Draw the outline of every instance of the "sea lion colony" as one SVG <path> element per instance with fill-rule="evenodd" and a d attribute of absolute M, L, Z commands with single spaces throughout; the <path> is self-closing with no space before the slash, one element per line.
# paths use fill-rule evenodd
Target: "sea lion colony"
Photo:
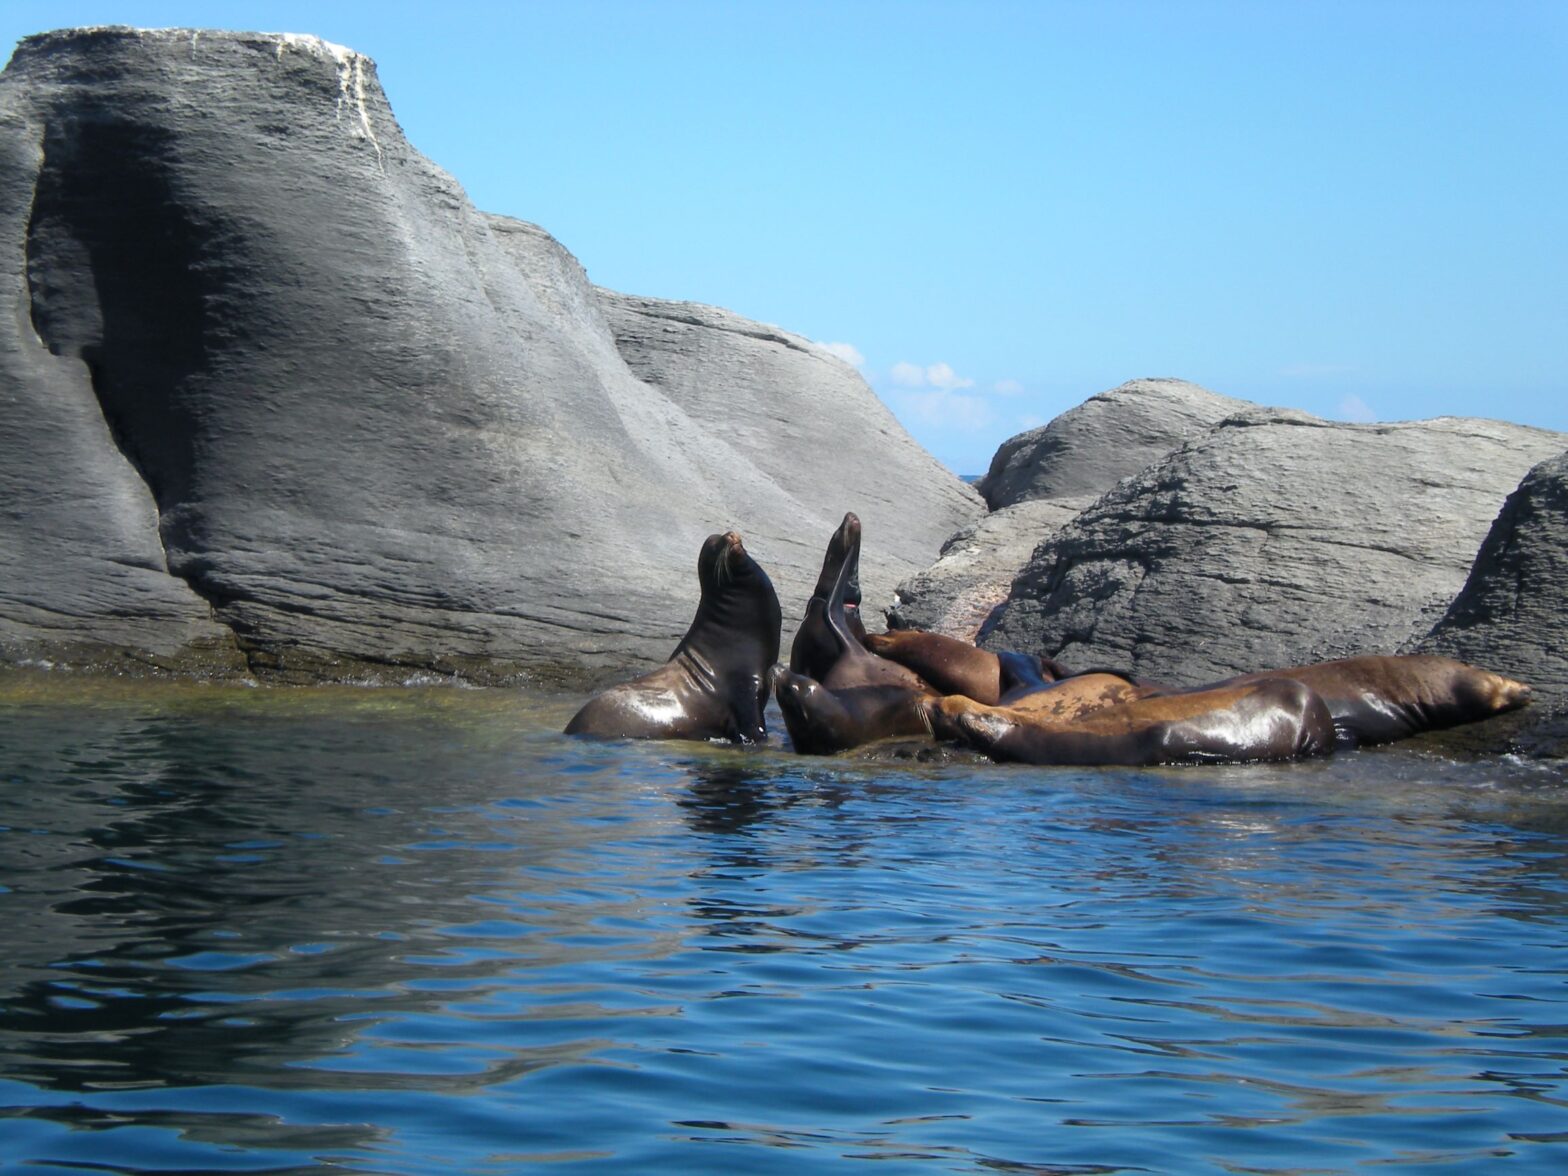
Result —
<path fill-rule="evenodd" d="M 719 739 L 754 744 L 766 737 L 764 713 L 770 689 L 776 695 L 793 748 L 803 754 L 832 754 L 892 736 L 957 741 L 999 760 L 1038 764 L 1127 765 L 1289 759 L 1327 753 L 1337 746 L 1374 745 L 1495 715 L 1526 704 L 1531 690 L 1523 683 L 1447 658 L 1427 655 L 1369 656 L 1254 672 L 1195 688 L 1174 687 L 1098 667 L 1074 672 L 1038 654 L 988 651 L 954 638 L 911 629 L 869 635 L 859 615 L 860 520 L 851 512 L 830 538 L 817 584 L 792 646 L 788 668 L 779 664 L 781 609 L 771 582 L 734 532 L 708 537 L 697 560 L 701 599 L 689 631 L 663 666 L 593 697 L 568 723 L 565 733 L 607 738 Z"/>

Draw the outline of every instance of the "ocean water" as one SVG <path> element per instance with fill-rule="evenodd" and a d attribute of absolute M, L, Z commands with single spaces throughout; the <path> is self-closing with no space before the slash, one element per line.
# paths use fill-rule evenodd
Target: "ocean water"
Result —
<path fill-rule="evenodd" d="M 86 682 L 55 673 L 0 681 L 0 1172 L 815 1172 L 1232 1173 L 1568 1171 L 1568 778 L 1524 763 L 1456 764 L 1414 748 L 1365 751 L 1298 765 L 1135 771 L 874 763 L 685 744 L 590 744 L 557 734 L 577 700 L 455 689 L 269 690 Z"/>

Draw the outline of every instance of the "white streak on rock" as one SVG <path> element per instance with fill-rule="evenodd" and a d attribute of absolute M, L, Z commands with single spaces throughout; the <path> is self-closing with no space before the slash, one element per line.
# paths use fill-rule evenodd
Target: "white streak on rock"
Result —
<path fill-rule="evenodd" d="M 339 90 L 335 112 L 336 119 L 341 122 L 345 103 L 351 101 L 357 110 L 359 127 L 356 133 L 368 141 L 375 152 L 378 170 L 385 174 L 384 157 L 382 148 L 373 130 L 365 99 L 364 56 L 346 47 L 306 34 L 278 33 L 277 55 L 280 62 L 286 48 L 330 58 L 336 66 Z"/>

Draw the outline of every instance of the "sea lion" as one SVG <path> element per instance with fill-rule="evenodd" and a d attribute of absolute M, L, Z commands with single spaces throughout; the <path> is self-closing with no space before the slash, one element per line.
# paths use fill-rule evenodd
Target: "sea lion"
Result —
<path fill-rule="evenodd" d="M 1088 671 L 1019 695 L 998 705 L 995 709 L 1011 719 L 1026 723 L 1058 723 L 1075 721 L 1093 712 L 1156 694 L 1156 688 L 1139 685 L 1118 674 L 1100 671 Z M 926 710 L 933 737 L 962 741 L 964 736 L 955 723 L 957 713 L 967 713 L 958 703 L 946 709 L 933 705 Z"/>
<path fill-rule="evenodd" d="M 1097 710 L 1072 720 L 1044 721 L 1019 716 L 1005 708 L 989 708 L 960 697 L 943 698 L 934 707 L 962 734 L 962 740 L 996 758 L 1034 764 L 1147 766 L 1168 763 L 1288 759 L 1325 753 L 1334 747 L 1334 723 L 1324 700 L 1301 682 L 1286 678 L 1270 678 L 1238 685 L 1181 693 L 1155 695 Z"/>
<path fill-rule="evenodd" d="M 761 742 L 766 736 L 764 713 L 781 642 L 781 608 L 768 574 L 747 554 L 739 535 L 733 531 L 708 537 L 698 558 L 700 600 L 693 622 L 666 664 L 636 679 L 612 687 L 587 702 L 564 728 L 567 734 L 612 738 L 669 739 L 724 739 L 741 743 Z"/>
<path fill-rule="evenodd" d="M 792 643 L 789 669 L 793 672 L 823 679 L 841 654 L 841 644 L 830 631 L 824 615 L 829 597 L 841 571 L 845 572 L 844 613 L 845 627 L 857 642 L 863 642 L 866 634 L 859 612 L 861 598 L 858 571 L 860 521 L 853 512 L 848 512 L 828 543 L 816 586 L 806 605 L 805 615 Z"/>
<path fill-rule="evenodd" d="M 1010 651 L 992 652 L 963 640 L 928 631 L 905 629 L 864 636 L 863 643 L 871 652 L 909 668 L 941 695 L 959 694 L 989 705 L 997 705 L 1005 693 L 1044 687 L 1056 678 L 1054 662 L 1048 669 L 1037 656 Z"/>
<path fill-rule="evenodd" d="M 848 513 L 829 548 L 829 557 L 836 565 L 818 616 L 819 630 L 813 639 L 815 655 L 827 667 L 820 678 L 790 670 L 778 674 L 775 690 L 794 749 L 810 755 L 844 750 L 890 735 L 927 733 L 921 703 L 939 696 L 917 674 L 905 667 L 868 651 L 848 614 L 846 600 L 858 561 L 861 538 L 859 518 Z"/>
<path fill-rule="evenodd" d="M 1219 685 L 1237 685 L 1266 678 L 1284 677 L 1299 681 L 1318 693 L 1329 707 L 1341 742 L 1369 745 L 1391 742 L 1425 731 L 1441 729 L 1490 717 L 1525 705 L 1532 694 L 1528 685 L 1453 659 L 1435 655 L 1367 655 L 1276 670 L 1259 671 L 1234 677 Z"/>
<path fill-rule="evenodd" d="M 822 755 L 845 751 L 882 738 L 897 736 L 924 736 L 930 733 L 923 706 L 938 697 L 933 693 L 897 684 L 873 684 L 832 690 L 810 677 L 781 669 L 775 684 L 775 691 L 794 750 L 802 754 Z"/>

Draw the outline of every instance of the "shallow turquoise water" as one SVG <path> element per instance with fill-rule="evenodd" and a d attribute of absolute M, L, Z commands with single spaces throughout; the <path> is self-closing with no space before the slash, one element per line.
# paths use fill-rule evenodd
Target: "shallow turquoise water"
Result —
<path fill-rule="evenodd" d="M 1568 780 L 1521 764 L 1460 765 L 1397 748 L 1294 766 L 1136 772 L 880 765 L 688 745 L 602 745 L 558 736 L 572 703 L 487 690 L 294 691 L 78 686 L 50 681 L 0 690 L 0 1171 L 808 1172 L 813 1171 L 1233 1172 L 1568 1170 Z"/>

